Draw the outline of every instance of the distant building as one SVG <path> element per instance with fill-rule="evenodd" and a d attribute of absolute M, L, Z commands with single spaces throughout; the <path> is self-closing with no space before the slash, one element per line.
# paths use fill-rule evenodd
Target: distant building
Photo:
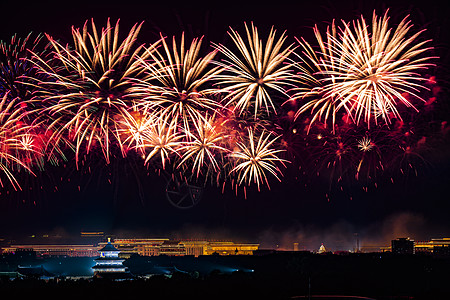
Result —
<path fill-rule="evenodd" d="M 416 241 L 414 247 L 415 249 L 415 253 L 424 253 L 440 255 L 446 255 L 450 250 L 450 238 L 441 238 L 437 239 L 432 239 L 428 241 Z"/>
<path fill-rule="evenodd" d="M 201 241 L 185 240 L 175 241 L 167 239 L 114 239 L 112 244 L 121 251 L 120 254 L 121 257 L 129 257 L 133 254 L 137 254 L 143 256 L 157 256 L 161 255 L 174 256 L 179 256 L 190 255 L 194 256 L 218 254 L 219 255 L 252 255 L 254 251 L 258 250 L 260 244 L 246 244 L 242 243 L 210 241 L 200 240 Z M 99 245 L 104 245 L 104 243 L 100 243 Z"/>
<path fill-rule="evenodd" d="M 323 244 L 323 242 L 319 248 L 318 252 L 317 253 L 321 254 L 325 253 L 329 252 L 328 251 Z"/>
<path fill-rule="evenodd" d="M 260 244 L 246 244 L 230 242 L 208 242 L 204 248 L 203 255 L 210 255 L 214 254 L 225 255 L 253 255 L 254 251 L 258 250 Z"/>
<path fill-rule="evenodd" d="M 198 241 L 192 240 L 171 240 L 164 238 L 134 238 L 130 239 L 114 239 L 111 243 L 119 252 L 121 258 L 128 258 L 134 254 L 142 256 L 157 256 L 161 255 L 174 256 L 178 256 L 191 255 L 197 257 L 203 255 L 210 255 L 214 254 L 223 255 L 253 255 L 254 251 L 258 250 L 259 244 L 236 243 L 229 241 L 208 241 L 202 240 Z M 16 245 L 12 245 L 2 248 L 2 252 L 6 254 L 13 254 L 22 251 L 33 251 L 37 257 L 67 256 L 68 257 L 97 257 L 99 249 L 109 244 L 105 242 L 98 242 L 100 243 L 89 245 L 57 244 L 48 245 L 44 244 Z M 97 234 L 84 234 L 88 237 L 97 237 Z M 100 237 L 103 233 L 98 234 Z"/>
<path fill-rule="evenodd" d="M 399 238 L 391 241 L 391 245 L 392 253 L 399 254 L 414 254 L 414 240 L 412 240 L 408 238 Z"/>
<path fill-rule="evenodd" d="M 137 254 L 143 256 L 155 256 L 159 255 L 159 251 L 160 247 L 164 242 L 169 241 L 169 239 L 159 238 L 156 239 L 152 238 L 128 238 L 124 239 L 114 239 L 113 244 L 120 252 L 121 257 L 129 257 L 134 254 Z M 106 243 L 99 243 L 100 246 Z"/>
<path fill-rule="evenodd" d="M 119 257 L 120 251 L 111 244 L 109 239 L 108 242 L 103 248 L 99 250 L 100 256 L 95 260 L 96 264 L 92 268 L 94 271 L 94 276 L 103 278 L 105 277 L 117 279 L 124 279 L 132 276 L 128 272 L 127 268 L 122 263 L 126 260 Z"/>
<path fill-rule="evenodd" d="M 2 248 L 4 254 L 13 254 L 24 253 L 24 251 L 34 251 L 36 256 L 39 257 L 68 256 L 69 257 L 93 257 L 98 256 L 98 247 L 93 245 L 57 245 L 53 244 L 49 245 L 38 244 L 32 244 L 30 245 L 11 245 L 7 247 Z"/>

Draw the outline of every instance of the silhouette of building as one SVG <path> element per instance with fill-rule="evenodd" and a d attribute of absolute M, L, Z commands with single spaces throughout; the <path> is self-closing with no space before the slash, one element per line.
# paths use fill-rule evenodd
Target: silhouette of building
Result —
<path fill-rule="evenodd" d="M 399 254 L 414 254 L 414 240 L 412 240 L 408 238 L 399 238 L 391 241 L 391 245 L 392 253 Z"/>

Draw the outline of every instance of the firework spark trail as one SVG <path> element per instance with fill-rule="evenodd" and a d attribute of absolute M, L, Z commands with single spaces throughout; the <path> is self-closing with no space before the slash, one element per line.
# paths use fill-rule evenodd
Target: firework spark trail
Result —
<path fill-rule="evenodd" d="M 23 161 L 30 167 L 36 165 L 40 170 L 44 170 L 44 165 L 48 161 L 52 164 L 57 165 L 61 159 L 65 159 L 64 155 L 57 145 L 53 146 L 54 151 L 47 151 L 47 147 L 49 142 L 49 136 L 45 131 L 47 120 L 40 113 L 40 103 L 33 101 L 33 94 L 37 89 L 33 83 L 38 78 L 42 79 L 42 74 L 39 73 L 30 60 L 33 52 L 38 53 L 43 57 L 48 54 L 48 45 L 44 45 L 42 41 L 43 35 L 40 34 L 35 36 L 31 33 L 22 39 L 14 35 L 9 43 L 3 42 L 0 43 L 0 95 L 8 97 L 8 101 L 14 101 L 14 109 L 20 110 L 21 114 L 20 121 L 28 126 L 27 133 L 22 136 L 20 140 L 21 148 L 25 150 L 22 154 L 24 155 Z"/>
<path fill-rule="evenodd" d="M 144 130 L 140 133 L 142 141 L 136 147 L 137 151 L 142 151 L 144 159 L 144 164 L 149 164 L 153 157 L 159 155 L 161 159 L 162 169 L 165 169 L 166 165 L 166 161 L 170 162 L 170 158 L 179 156 L 178 151 L 182 143 L 182 134 L 179 133 L 177 129 L 177 119 L 170 119 L 170 115 L 165 115 L 164 117 L 156 116 L 151 116 L 149 122 L 146 122 L 147 125 Z"/>
<path fill-rule="evenodd" d="M 334 20 L 326 31 L 326 41 L 322 36 L 317 26 L 314 27 L 314 33 L 320 50 L 315 51 L 311 45 L 301 37 L 301 39 L 295 38 L 301 47 L 302 51 L 302 55 L 294 53 L 298 60 L 293 66 L 297 71 L 296 76 L 300 85 L 292 88 L 289 92 L 294 94 L 282 105 L 299 101 L 302 105 L 297 111 L 294 116 L 295 121 L 304 113 L 311 110 L 312 117 L 309 122 L 308 133 L 315 122 L 327 121 L 331 115 L 332 121 L 332 127 L 336 122 L 336 103 L 338 95 L 332 91 L 325 95 L 325 85 L 324 78 L 327 78 L 329 86 L 337 80 L 332 76 L 329 78 L 326 77 L 327 72 L 335 68 L 334 51 L 337 32 Z M 330 64 L 323 64 L 325 58 L 329 60 Z"/>
<path fill-rule="evenodd" d="M 226 142 L 229 136 L 225 132 L 221 130 L 224 122 L 218 123 L 215 119 L 215 115 L 210 116 L 206 115 L 205 117 L 199 118 L 197 122 L 194 122 L 195 131 L 190 131 L 186 133 L 188 138 L 184 145 L 179 149 L 182 154 L 180 165 L 186 164 L 188 162 L 192 162 L 192 169 L 198 178 L 202 169 L 206 164 L 207 168 L 206 175 L 212 172 L 219 172 L 223 167 L 217 160 L 223 161 L 223 155 L 230 151 L 226 148 Z"/>
<path fill-rule="evenodd" d="M 247 143 L 241 142 L 237 142 L 237 149 L 228 155 L 237 161 L 231 172 L 236 172 L 238 176 L 238 185 L 241 185 L 243 182 L 249 186 L 252 182 L 256 183 L 259 191 L 261 183 L 265 183 L 269 187 L 268 179 L 266 174 L 267 172 L 271 174 L 280 181 L 279 175 L 282 174 L 280 170 L 276 164 L 279 163 L 283 164 L 287 161 L 278 157 L 277 154 L 283 150 L 274 148 L 274 142 L 280 137 L 278 136 L 272 137 L 272 133 L 268 133 L 262 132 L 259 137 L 254 136 L 253 130 L 248 129 L 248 139 Z"/>
<path fill-rule="evenodd" d="M 39 100 L 47 107 L 43 111 L 51 115 L 52 122 L 48 128 L 54 132 L 52 139 L 57 141 L 66 137 L 75 142 L 76 160 L 78 164 L 82 149 L 88 153 L 98 143 L 108 164 L 110 157 L 110 146 L 118 136 L 114 130 L 115 117 L 120 116 L 125 117 L 133 102 L 128 96 L 128 90 L 131 84 L 128 77 L 140 75 L 136 57 L 140 52 L 143 45 L 136 46 L 136 40 L 142 24 L 133 26 L 125 39 L 120 43 L 119 38 L 119 20 L 115 26 L 111 26 L 108 18 L 106 27 L 98 31 L 93 20 L 91 20 L 92 34 L 88 29 L 87 20 L 81 32 L 79 28 L 72 27 L 72 34 L 74 41 L 74 49 L 64 46 L 50 36 L 46 35 L 52 46 L 55 66 L 51 65 L 38 55 L 34 55 L 34 62 L 41 72 L 47 75 L 46 80 L 38 81 L 37 85 L 44 89 L 43 94 Z"/>
<path fill-rule="evenodd" d="M 34 175 L 29 166 L 29 163 L 25 159 L 28 153 L 34 152 L 32 136 L 28 135 L 30 128 L 30 126 L 21 121 L 23 115 L 20 109 L 14 109 L 15 101 L 8 100 L 8 94 L 6 93 L 0 101 L 0 169 L 15 190 L 21 189 L 20 185 L 14 176 L 13 171 L 17 171 L 22 168 L 31 174 Z M 4 184 L 0 177 L 0 183 L 3 188 Z"/>
<path fill-rule="evenodd" d="M 203 57 L 199 56 L 203 38 L 196 38 L 191 41 L 190 47 L 186 49 L 184 34 L 182 34 L 180 44 L 178 46 L 174 36 L 172 40 L 172 48 L 170 48 L 165 38 L 161 35 L 161 42 L 163 50 L 159 50 L 155 44 L 148 48 L 145 53 L 145 57 L 139 59 L 140 65 L 147 75 L 145 79 L 136 81 L 132 88 L 132 95 L 139 99 L 138 106 L 159 115 L 163 118 L 168 117 L 176 119 L 181 122 L 180 127 L 188 132 L 193 123 L 202 117 L 202 112 L 214 112 L 222 106 L 212 96 L 218 93 L 217 89 L 208 87 L 207 83 L 221 71 L 221 67 L 209 67 L 217 51 L 212 51 Z"/>
<path fill-rule="evenodd" d="M 143 145 L 145 140 L 144 135 L 145 132 L 150 131 L 153 126 L 155 126 L 155 121 L 156 117 L 152 114 L 145 111 L 137 110 L 134 106 L 133 110 L 122 116 L 118 116 L 114 119 L 116 120 L 115 127 L 116 127 L 115 132 L 117 133 L 118 139 L 117 139 L 120 144 L 120 148 L 122 151 L 122 156 L 126 157 L 129 150 L 132 149 L 138 150 L 138 151 L 142 156 L 145 153 Z"/>
<path fill-rule="evenodd" d="M 377 124 L 380 117 L 386 124 L 390 124 L 392 118 L 401 118 L 397 107 L 399 103 L 415 109 L 414 104 L 407 99 L 406 94 L 423 101 L 419 94 L 420 90 L 426 89 L 425 84 L 426 79 L 418 73 L 434 65 L 428 61 L 436 58 L 427 55 L 433 47 L 426 47 L 430 40 L 419 41 L 418 38 L 423 30 L 408 37 L 412 24 L 405 17 L 394 30 L 388 28 L 387 10 L 383 17 L 378 17 L 374 11 L 371 32 L 363 17 L 352 24 L 344 23 L 338 29 L 339 35 L 334 27 L 326 33 L 328 42 L 324 42 L 316 29 L 316 38 L 320 47 L 320 57 L 313 56 L 309 44 L 302 44 L 308 59 L 321 68 L 316 74 L 325 77 L 318 79 L 322 84 L 321 92 L 318 97 L 303 105 L 298 114 L 310 109 L 318 109 L 312 121 L 313 123 L 319 116 L 328 119 L 330 112 L 333 116 L 333 125 L 338 111 L 343 108 L 358 125 L 363 120 L 369 128 L 372 121 Z M 317 94 L 317 89 L 313 88 L 309 91 L 301 90 L 296 97 L 298 99 Z M 303 77 L 312 76 L 307 73 Z"/>
<path fill-rule="evenodd" d="M 237 54 L 223 45 L 219 44 L 214 44 L 216 48 L 225 56 L 225 61 L 215 63 L 225 68 L 225 73 L 216 76 L 218 85 L 223 86 L 222 91 L 228 94 L 226 97 L 227 106 L 232 106 L 241 113 L 250 109 L 253 104 L 255 120 L 261 108 L 264 107 L 267 113 L 273 112 L 276 113 L 277 109 L 273 100 L 272 92 L 277 92 L 282 95 L 287 96 L 285 86 L 293 84 L 294 80 L 290 64 L 285 62 L 287 62 L 287 58 L 293 50 L 293 45 L 288 45 L 283 50 L 283 45 L 287 37 L 284 32 L 277 40 L 276 35 L 276 31 L 272 27 L 264 47 L 262 40 L 260 40 L 257 28 L 251 23 L 251 32 L 246 23 L 247 42 L 239 34 L 239 33 L 231 28 L 229 34 L 238 50 Z"/>

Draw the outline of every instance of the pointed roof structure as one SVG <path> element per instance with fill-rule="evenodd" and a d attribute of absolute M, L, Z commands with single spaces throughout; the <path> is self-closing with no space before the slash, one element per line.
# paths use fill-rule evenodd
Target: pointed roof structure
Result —
<path fill-rule="evenodd" d="M 99 277 L 115 279 L 126 279 L 132 277 L 128 270 L 122 263 L 126 260 L 119 257 L 120 250 L 113 246 L 109 238 L 108 237 L 108 242 L 103 248 L 99 250 L 100 256 L 95 259 L 96 264 L 91 268 L 95 271 L 95 276 Z"/>
<path fill-rule="evenodd" d="M 113 252 L 117 252 L 117 254 L 121 252 L 116 248 L 114 247 L 110 241 L 110 238 L 108 238 L 108 242 L 102 249 L 98 250 L 100 253 L 110 252 L 109 253 Z"/>
<path fill-rule="evenodd" d="M 327 251 L 327 250 L 323 244 L 324 243 L 322 243 L 318 251 L 319 254 L 326 253 Z"/>

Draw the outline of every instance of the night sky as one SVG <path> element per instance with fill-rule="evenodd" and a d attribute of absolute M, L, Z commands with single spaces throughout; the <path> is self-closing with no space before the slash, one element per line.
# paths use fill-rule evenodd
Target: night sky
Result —
<path fill-rule="evenodd" d="M 326 178 L 304 178 L 288 171 L 280 183 L 272 179 L 270 191 L 264 186 L 260 192 L 249 188 L 246 200 L 240 190 L 237 195 L 228 186 L 222 194 L 221 187 L 208 186 L 204 189 L 201 200 L 194 208 L 183 210 L 173 207 L 165 197 L 166 178 L 145 169 L 137 159 L 116 159 L 108 166 L 92 157 L 93 172 L 87 175 L 77 170 L 71 160 L 64 167 L 49 167 L 36 178 L 21 173 L 18 177 L 25 190 L 21 192 L 3 189 L 0 196 L 0 237 L 19 237 L 31 234 L 56 233 L 75 235 L 82 230 L 103 231 L 119 235 L 155 237 L 231 239 L 253 242 L 261 242 L 263 246 L 288 248 L 296 241 L 307 247 L 319 247 L 322 242 L 335 248 L 352 246 L 355 231 L 366 244 L 386 244 L 394 237 L 409 236 L 417 240 L 450 236 L 450 199 L 448 191 L 450 184 L 449 136 L 425 157 L 427 163 L 418 167 L 418 175 L 399 176 L 393 185 L 389 178 L 380 178 L 378 188 L 370 188 L 367 193 L 358 186 L 351 186 L 343 193 L 328 190 L 329 184 Z M 281 32 L 286 29 L 288 37 L 301 36 L 312 41 L 312 27 L 316 23 L 330 22 L 333 18 L 351 20 L 363 15 L 370 19 L 375 8 L 380 14 L 389 7 L 391 19 L 399 21 L 409 13 L 416 29 L 427 28 L 426 36 L 434 40 L 436 51 L 441 57 L 437 73 L 443 90 L 439 101 L 448 101 L 449 59 L 449 7 L 441 6 L 438 1 L 299 1 L 295 4 L 279 4 L 284 2 L 242 1 L 176 2 L 154 5 L 147 1 L 74 1 L 70 4 L 64 1 L 17 1 L 3 0 L 0 5 L 0 39 L 7 40 L 15 33 L 22 37 L 30 32 L 45 32 L 70 43 L 72 25 L 80 26 L 92 16 L 100 28 L 110 16 L 113 22 L 119 17 L 121 30 L 127 31 L 133 24 L 144 21 L 140 36 L 141 41 L 157 41 L 160 31 L 169 36 L 180 35 L 183 30 L 188 38 L 204 34 L 207 42 L 226 43 L 228 26 L 242 31 L 244 22 L 253 22 L 265 33 L 273 25 Z"/>

